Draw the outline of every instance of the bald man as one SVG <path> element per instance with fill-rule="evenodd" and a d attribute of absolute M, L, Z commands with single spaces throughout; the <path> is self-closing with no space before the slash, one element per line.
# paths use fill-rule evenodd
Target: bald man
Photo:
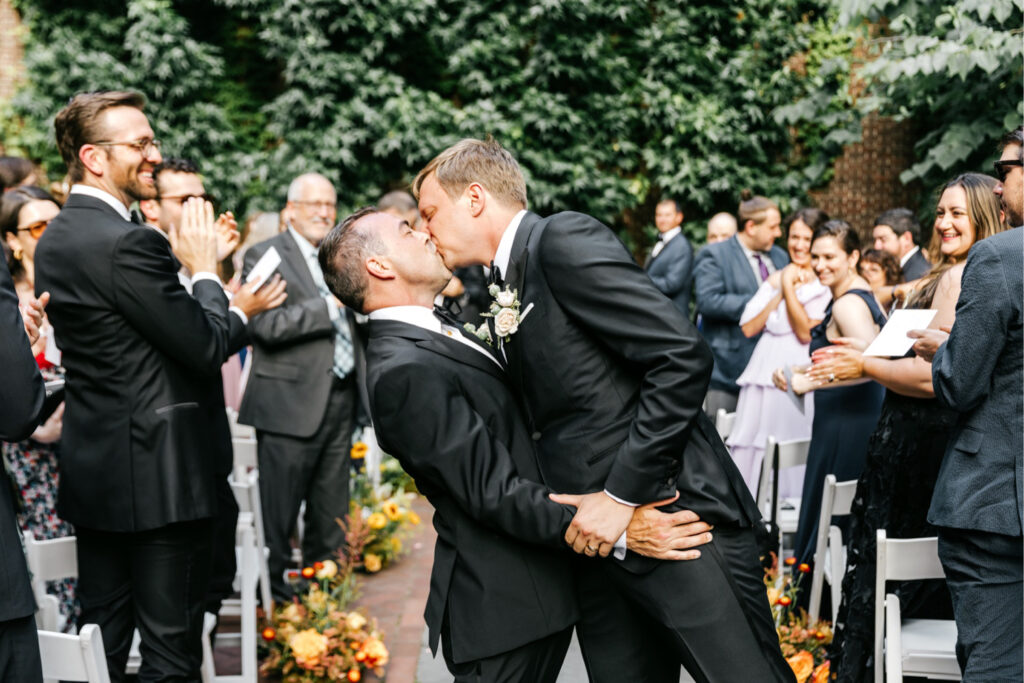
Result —
<path fill-rule="evenodd" d="M 707 237 L 707 244 L 712 244 L 725 241 L 731 238 L 737 231 L 737 223 L 736 219 L 732 214 L 725 212 L 720 212 L 712 217 L 708 222 Z"/>
<path fill-rule="evenodd" d="M 243 280 L 272 246 L 282 259 L 277 271 L 289 283 L 288 297 L 282 307 L 253 316 L 248 326 L 253 342 L 253 364 L 239 412 L 239 423 L 255 426 L 258 442 L 259 477 L 273 598 L 289 601 L 293 592 L 282 577 L 291 556 L 290 538 L 294 532 L 301 502 L 306 502 L 302 558 L 305 565 L 331 557 L 346 544 L 343 531 L 334 520 L 348 515 L 349 453 L 357 406 L 361 398 L 363 358 L 353 315 L 328 291 L 317 258 L 319 245 L 336 220 L 336 192 L 330 180 L 314 172 L 297 177 L 290 185 L 283 215 L 287 229 L 245 252 Z"/>

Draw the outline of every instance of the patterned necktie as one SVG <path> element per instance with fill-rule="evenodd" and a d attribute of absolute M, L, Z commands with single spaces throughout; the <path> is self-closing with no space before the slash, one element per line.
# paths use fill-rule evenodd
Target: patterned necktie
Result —
<path fill-rule="evenodd" d="M 757 259 L 761 281 L 762 283 L 769 278 L 769 271 L 764 259 L 761 254 L 755 252 L 755 258 Z"/>
<path fill-rule="evenodd" d="M 339 315 L 332 321 L 335 329 L 335 342 L 333 372 L 340 378 L 346 377 L 354 367 L 354 352 L 348 322 L 348 318 L 343 311 L 339 311 Z M 329 306 L 333 304 L 333 296 L 327 287 L 315 253 L 309 257 L 309 268 L 315 284 L 322 297 L 326 298 Z"/>

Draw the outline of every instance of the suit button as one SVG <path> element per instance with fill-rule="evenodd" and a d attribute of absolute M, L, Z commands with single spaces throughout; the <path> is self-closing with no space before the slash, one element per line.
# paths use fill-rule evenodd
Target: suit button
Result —
<path fill-rule="evenodd" d="M 539 432 L 533 432 L 531 436 L 531 438 L 535 441 L 539 441 L 543 435 Z"/>

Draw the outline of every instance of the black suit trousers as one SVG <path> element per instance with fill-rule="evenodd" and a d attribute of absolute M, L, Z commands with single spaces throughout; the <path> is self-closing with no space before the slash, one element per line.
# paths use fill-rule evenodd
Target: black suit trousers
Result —
<path fill-rule="evenodd" d="M 266 541 L 269 551 L 268 566 L 273 597 L 278 601 L 291 601 L 293 592 L 282 576 L 289 565 L 291 553 L 290 539 L 294 533 L 301 502 L 306 503 L 302 544 L 303 561 L 307 564 L 335 557 L 337 551 L 345 547 L 345 533 L 335 520 L 344 520 L 349 511 L 349 477 L 351 440 L 357 396 L 354 378 L 335 382 L 321 426 L 312 437 L 302 438 L 257 431 L 260 492 Z"/>
<path fill-rule="evenodd" d="M 981 531 L 940 527 L 938 551 L 952 599 L 957 627 L 957 655 L 964 681 L 999 681 L 1022 680 L 1022 650 L 1024 646 L 1024 570 L 1024 540 L 1019 536 L 1010 536 Z"/>
<path fill-rule="evenodd" d="M 454 677 L 453 683 L 555 683 L 557 679 L 570 643 L 573 629 L 571 627 L 506 652 L 476 660 L 458 663 L 454 662 L 451 650 L 451 635 L 447 612 L 442 627 L 442 649 L 447 668 Z"/>
<path fill-rule="evenodd" d="M 592 683 L 621 681 L 626 671 L 631 681 L 657 683 L 678 683 L 680 664 L 700 683 L 725 683 L 748 681 L 793 683 L 793 673 L 781 654 L 761 574 L 755 533 L 752 529 L 721 525 L 715 527 L 712 543 L 701 547 L 702 556 L 697 560 L 659 563 L 655 569 L 643 575 L 626 571 L 613 559 L 578 559 L 577 564 L 577 585 L 583 617 L 577 626 L 583 656 Z"/>
<path fill-rule="evenodd" d="M 109 532 L 77 527 L 78 593 L 82 609 L 79 624 L 96 623 L 101 629 L 111 681 L 123 681 L 134 628 L 138 627 L 141 637 L 140 653 L 143 661 L 138 676 L 138 681 L 198 681 L 202 656 L 201 643 L 204 597 L 208 587 L 211 559 L 212 519 L 176 523 L 142 532 Z"/>
<path fill-rule="evenodd" d="M 23 683 L 43 683 L 38 638 L 34 614 L 24 617 L 0 622 L 0 681 Z"/>
<path fill-rule="evenodd" d="M 237 525 L 239 513 L 239 508 L 227 477 L 217 482 L 217 515 L 213 522 L 213 534 L 211 546 L 212 554 L 212 563 L 209 585 L 204 602 L 204 611 L 218 615 L 223 600 L 234 592 L 233 585 L 237 569 L 235 550 Z"/>

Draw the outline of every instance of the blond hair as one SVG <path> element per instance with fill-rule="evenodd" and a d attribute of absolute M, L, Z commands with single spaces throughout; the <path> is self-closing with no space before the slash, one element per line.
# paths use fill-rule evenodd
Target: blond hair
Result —
<path fill-rule="evenodd" d="M 470 184 L 478 182 L 503 205 L 527 208 L 527 190 L 521 169 L 515 158 L 489 135 L 485 140 L 467 138 L 461 140 L 434 157 L 417 175 L 412 184 L 413 193 L 418 198 L 422 184 L 429 175 L 434 174 L 440 186 L 451 199 L 457 199 Z"/>

